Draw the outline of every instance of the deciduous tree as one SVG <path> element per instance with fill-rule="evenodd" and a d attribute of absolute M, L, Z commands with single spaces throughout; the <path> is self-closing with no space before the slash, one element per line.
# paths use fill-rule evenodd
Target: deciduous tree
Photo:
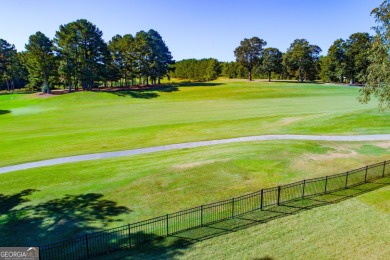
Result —
<path fill-rule="evenodd" d="M 240 64 L 246 68 L 248 73 L 248 78 L 250 82 L 252 79 L 252 72 L 255 67 L 260 64 L 261 60 L 261 56 L 263 52 L 263 47 L 266 46 L 267 42 L 257 37 L 253 37 L 249 39 L 246 38 L 242 41 L 240 42 L 240 46 L 235 49 L 234 54 L 236 58 L 236 62 Z"/>
<path fill-rule="evenodd" d="M 194 59 L 187 59 L 176 62 L 174 66 L 174 70 L 171 74 L 171 76 L 177 78 L 188 79 L 196 81 L 208 81 L 216 79 L 221 73 L 219 62 L 215 59 L 210 58 L 208 59 L 202 59 L 198 60 Z"/>
<path fill-rule="evenodd" d="M 371 47 L 372 41 L 372 37 L 367 33 L 354 33 L 346 40 L 344 44 L 345 54 L 345 75 L 349 80 L 352 85 L 356 80 L 361 82 L 365 82 L 367 77 L 367 69 L 369 65 L 369 52 Z"/>
<path fill-rule="evenodd" d="M 277 73 L 281 73 L 282 69 L 282 52 L 281 52 L 276 48 L 267 48 L 263 50 L 262 60 L 262 68 L 261 66 L 262 71 L 266 72 L 268 76 L 268 80 L 271 81 L 271 73 L 273 72 Z"/>
<path fill-rule="evenodd" d="M 370 64 L 367 71 L 368 74 L 366 83 L 361 91 L 360 100 L 361 102 L 366 103 L 369 101 L 372 95 L 378 98 L 379 102 L 379 107 L 382 109 L 390 109 L 390 1 L 386 0 L 378 7 L 374 9 L 371 13 L 375 18 L 377 23 L 376 29 L 376 35 L 370 51 L 370 57 L 369 55 Z"/>
<path fill-rule="evenodd" d="M 305 78 L 310 80 L 314 80 L 318 72 L 319 60 L 319 55 L 322 49 L 316 45 L 312 45 L 305 39 L 296 39 L 290 46 L 287 51 L 285 59 L 286 66 L 288 66 L 290 70 L 298 71 L 300 81 L 303 81 Z"/>
<path fill-rule="evenodd" d="M 326 56 L 321 59 L 321 77 L 324 81 L 333 82 L 342 82 L 344 81 L 346 61 L 345 42 L 343 39 L 338 39 L 329 47 L 327 56 Z"/>

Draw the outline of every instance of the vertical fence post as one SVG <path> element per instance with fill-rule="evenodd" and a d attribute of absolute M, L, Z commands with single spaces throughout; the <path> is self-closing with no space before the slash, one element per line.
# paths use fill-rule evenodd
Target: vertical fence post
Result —
<path fill-rule="evenodd" d="M 324 192 L 326 195 L 327 191 L 328 177 L 329 176 L 326 176 L 325 181 L 325 187 Z"/>
<path fill-rule="evenodd" d="M 385 162 L 384 160 L 383 168 L 382 177 L 386 176 L 385 175 L 385 174 L 386 160 Z"/>
<path fill-rule="evenodd" d="M 260 196 L 260 210 L 264 209 L 263 208 L 263 193 L 264 195 L 263 189 L 261 189 Z"/>
<path fill-rule="evenodd" d="M 231 218 L 234 218 L 234 204 L 235 198 L 232 198 L 232 213 Z"/>
<path fill-rule="evenodd" d="M 368 169 L 368 165 L 367 167 L 366 165 L 365 170 L 364 183 L 367 183 L 367 177 Z"/>
<path fill-rule="evenodd" d="M 167 214 L 166 217 L 166 236 L 169 236 L 169 214 Z"/>
<path fill-rule="evenodd" d="M 201 205 L 201 226 L 203 226 L 203 205 Z"/>
<path fill-rule="evenodd" d="M 345 189 L 346 189 L 348 185 L 348 179 L 349 171 L 347 171 L 346 174 Z"/>
<path fill-rule="evenodd" d="M 129 242 L 128 240 L 129 244 L 129 247 L 133 246 L 131 244 L 131 226 L 132 225 L 128 224 L 128 238 Z"/>
<path fill-rule="evenodd" d="M 278 186 L 277 202 L 278 207 L 280 204 L 280 200 L 281 186 Z"/>
<path fill-rule="evenodd" d="M 303 181 L 302 194 L 301 198 L 303 199 L 305 194 L 305 188 L 306 180 L 304 179 Z"/>
<path fill-rule="evenodd" d="M 89 249 L 88 237 L 88 234 L 85 234 L 86 248 L 87 258 L 91 257 L 90 256 Z"/>

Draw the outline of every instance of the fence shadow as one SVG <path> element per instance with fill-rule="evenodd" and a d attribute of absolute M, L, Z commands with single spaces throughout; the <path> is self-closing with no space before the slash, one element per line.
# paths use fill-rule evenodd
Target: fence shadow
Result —
<path fill-rule="evenodd" d="M 111 253 L 108 253 L 96 256 L 93 259 L 103 260 L 108 259 L 112 260 L 135 259 L 174 259 L 179 256 L 183 254 L 185 249 L 191 247 L 192 243 L 189 243 L 187 239 L 183 239 L 178 237 L 173 239 L 169 237 L 164 239 L 159 239 L 153 234 L 146 234 L 142 232 L 138 233 L 134 234 L 134 236 L 141 235 L 139 236 L 146 235 L 150 236 L 151 242 L 146 243 L 130 249 L 126 248 L 122 250 L 117 250 Z"/>
<path fill-rule="evenodd" d="M 165 256 L 173 256 L 168 252 L 175 252 L 175 254 L 182 254 L 181 250 L 190 247 L 194 243 L 216 237 L 264 223 L 277 219 L 292 215 L 315 208 L 333 204 L 352 198 L 357 196 L 386 186 L 390 184 L 390 177 L 386 177 L 381 179 L 373 180 L 369 182 L 349 188 L 296 200 L 264 208 L 263 210 L 257 210 L 237 216 L 227 220 L 180 232 L 158 241 L 131 249 L 127 249 L 110 254 L 110 259 L 157 259 L 167 253 L 169 253 Z"/>
<path fill-rule="evenodd" d="M 66 259 L 73 258 L 82 259 L 100 255 L 105 255 L 120 250 L 120 253 L 115 253 L 108 258 L 114 258 L 121 253 L 121 258 L 141 258 L 161 258 L 161 254 L 180 254 L 185 247 L 190 247 L 193 243 L 232 232 L 255 225 L 298 213 L 302 211 L 338 202 L 385 186 L 390 184 L 390 173 L 389 160 L 342 173 L 321 177 L 309 179 L 259 190 L 241 196 L 210 203 L 145 220 L 97 232 L 91 232 L 66 240 L 41 246 L 41 259 Z M 35 208 L 39 213 L 40 207 Z"/>

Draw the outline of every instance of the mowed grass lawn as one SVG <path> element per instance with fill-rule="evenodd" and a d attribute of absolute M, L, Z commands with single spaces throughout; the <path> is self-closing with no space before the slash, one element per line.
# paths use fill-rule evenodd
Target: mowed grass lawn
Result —
<path fill-rule="evenodd" d="M 135 156 L 45 167 L 8 173 L 0 175 L 0 234 L 0 245 L 44 244 L 99 230 L 115 227 L 211 202 L 236 196 L 268 187 L 320 176 L 342 172 L 387 159 L 390 154 L 390 142 L 359 142 L 347 143 L 300 141 L 266 141 L 212 146 Z M 312 225 L 313 233 L 316 227 Z"/>
<path fill-rule="evenodd" d="M 0 95 L 0 167 L 20 163 L 65 156 L 144 147 L 192 141 L 208 140 L 264 134 L 366 134 L 389 133 L 390 127 L 390 112 L 378 112 L 376 101 L 366 105 L 358 103 L 357 98 L 359 94 L 358 88 L 334 86 L 322 84 L 306 84 L 279 82 L 252 82 L 223 80 L 209 83 L 172 87 L 166 87 L 153 91 L 134 91 L 118 93 L 89 92 L 75 93 L 45 98 L 32 94 L 12 94 Z"/>
<path fill-rule="evenodd" d="M 390 187 L 388 186 L 341 202 L 289 215 L 261 224 L 221 235 L 206 240 L 190 243 L 183 242 L 182 238 L 194 236 L 190 231 L 162 241 L 155 241 L 152 246 L 147 246 L 134 250 L 129 250 L 108 255 L 99 259 L 238 259 L 347 259 L 388 259 L 390 252 L 390 233 L 387 228 L 390 224 Z M 282 205 L 279 210 L 287 210 Z M 222 232 L 222 230 L 214 229 L 214 232 Z"/>
<path fill-rule="evenodd" d="M 390 233 L 388 229 L 390 222 L 390 187 L 388 186 L 379 190 L 373 191 L 352 199 L 328 206 L 317 208 L 273 221 L 247 229 L 228 234 L 223 237 L 218 237 L 195 244 L 183 250 L 173 248 L 173 256 L 178 259 L 305 259 L 388 259 L 390 252 Z M 141 254 L 141 258 L 153 258 L 158 259 L 158 253 L 152 251 Z"/>
<path fill-rule="evenodd" d="M 275 141 L 238 143 L 154 153 L 142 155 L 58 165 L 0 174 L 0 245 L 5 246 L 47 244 L 82 234 L 106 229 L 239 195 L 260 189 L 310 178 L 337 173 L 388 159 L 390 154 L 390 142 L 324 142 L 283 140 Z M 0 166 L 64 156 L 135 148 L 192 141 L 207 140 L 265 134 L 377 134 L 390 133 L 389 112 L 379 112 L 375 102 L 365 105 L 359 104 L 356 99 L 358 92 L 357 88 L 312 84 L 223 81 L 188 86 L 168 87 L 153 91 L 137 91 L 118 93 L 86 92 L 43 98 L 33 94 L 20 94 L 0 95 Z M 361 203 L 360 197 L 345 202 L 345 214 L 361 204 L 361 219 L 353 215 L 351 225 L 339 230 L 339 240 L 322 240 L 326 227 L 318 228 L 321 220 L 348 223 L 348 216 L 337 218 L 337 210 L 344 209 L 334 205 L 327 206 L 328 211 L 320 208 L 270 222 L 237 234 L 237 243 L 233 246 L 235 233 L 224 238 L 224 245 L 232 250 L 218 249 L 218 238 L 200 243 L 192 251 L 169 245 L 163 249 L 173 248 L 176 257 L 200 258 L 210 256 L 231 257 L 243 255 L 249 258 L 268 256 L 286 256 L 289 252 L 296 257 L 315 256 L 315 248 L 331 248 L 337 244 L 336 252 L 341 252 L 346 246 L 353 256 L 359 256 L 359 251 L 354 251 L 355 246 L 362 243 L 362 233 L 370 234 L 368 243 L 379 245 L 367 249 L 367 256 L 373 249 L 379 257 L 387 251 L 382 240 L 388 236 L 387 228 L 379 229 L 380 225 L 386 226 L 389 204 L 382 192 L 389 194 L 385 187 Z M 312 247 L 304 251 L 296 251 L 299 245 Z M 377 226 L 361 225 L 372 219 Z M 337 242 L 347 239 L 351 247 Z M 246 242 L 249 232 L 253 232 L 251 240 Z M 158 257 L 161 253 L 151 253 L 150 257 Z M 261 243 L 255 250 L 252 243 Z M 300 245 L 300 233 L 305 240 Z M 271 254 L 277 244 L 280 249 Z M 290 237 L 295 243 L 286 244 Z M 355 228 L 360 228 L 355 237 Z"/>

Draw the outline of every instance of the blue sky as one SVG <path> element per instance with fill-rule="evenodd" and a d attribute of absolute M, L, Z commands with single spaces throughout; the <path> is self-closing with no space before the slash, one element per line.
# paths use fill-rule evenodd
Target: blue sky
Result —
<path fill-rule="evenodd" d="M 52 39 L 59 26 L 80 18 L 86 19 L 97 25 L 103 32 L 106 41 L 116 34 L 134 34 L 141 30 L 155 29 L 160 33 L 168 46 L 175 60 L 180 60 L 186 58 L 204 58 L 213 57 L 225 62 L 234 60 L 233 52 L 242 39 L 257 36 L 267 41 L 267 47 L 276 47 L 285 52 L 293 40 L 299 38 L 305 38 L 312 44 L 320 45 L 325 55 L 332 42 L 339 38 L 347 38 L 354 32 L 366 32 L 373 33 L 370 28 L 375 25 L 374 18 L 370 16 L 371 10 L 381 4 L 382 0 L 126 0 L 58 0 L 54 1 L 46 0 L 0 0 L 1 11 L 0 20 L 0 37 L 15 45 L 18 50 L 23 50 L 29 36 L 39 30 Z"/>

